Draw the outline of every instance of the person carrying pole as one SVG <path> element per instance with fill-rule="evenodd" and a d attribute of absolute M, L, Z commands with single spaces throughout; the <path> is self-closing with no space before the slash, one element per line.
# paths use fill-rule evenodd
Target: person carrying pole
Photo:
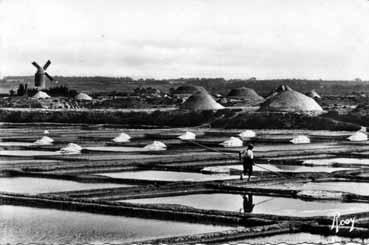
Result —
<path fill-rule="evenodd" d="M 241 181 L 243 179 L 243 175 L 248 175 L 248 180 L 249 182 L 253 171 L 254 159 L 253 151 L 253 146 L 252 144 L 248 144 L 247 148 L 244 149 L 239 152 L 239 159 L 242 163 L 243 167 L 243 171 L 240 176 Z"/>

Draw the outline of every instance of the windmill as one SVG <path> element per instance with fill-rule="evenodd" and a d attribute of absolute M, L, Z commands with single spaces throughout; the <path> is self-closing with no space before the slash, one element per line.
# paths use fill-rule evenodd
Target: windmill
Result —
<path fill-rule="evenodd" d="M 45 87 L 45 76 L 48 77 L 49 80 L 52 81 L 54 80 L 53 77 L 52 77 L 45 71 L 51 63 L 51 62 L 52 61 L 48 60 L 43 67 L 42 67 L 35 62 L 35 61 L 31 63 L 37 68 L 37 73 L 36 71 L 34 81 L 35 83 L 35 87 L 37 88 L 44 89 Z"/>

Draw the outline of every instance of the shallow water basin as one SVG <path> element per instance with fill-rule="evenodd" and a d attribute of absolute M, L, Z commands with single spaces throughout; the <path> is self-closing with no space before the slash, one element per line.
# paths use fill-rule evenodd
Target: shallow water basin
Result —
<path fill-rule="evenodd" d="M 43 156 L 54 156 L 63 155 L 59 152 L 51 151 L 45 151 L 27 150 L 1 150 L 0 152 L 0 156 L 7 156 L 22 157 L 26 157 Z"/>
<path fill-rule="evenodd" d="M 31 243 L 56 244 L 116 244 L 124 242 L 131 242 L 137 240 L 143 240 L 200 233 L 221 231 L 231 229 L 231 227 L 183 223 L 181 222 L 174 222 L 116 216 L 85 213 L 84 212 L 64 211 L 49 209 L 42 209 L 26 207 L 4 205 L 0 207 L 0 244 L 8 243 L 13 244 L 20 243 L 27 244 Z"/>
<path fill-rule="evenodd" d="M 33 194 L 53 192 L 60 192 L 82 190 L 95 189 L 104 188 L 129 187 L 130 185 L 119 184 L 91 183 L 82 183 L 73 181 L 42 178 L 22 177 L 0 177 L 0 191 L 3 192 L 24 193 Z"/>
<path fill-rule="evenodd" d="M 252 213 L 277 215 L 306 217 L 313 216 L 333 216 L 338 212 L 342 214 L 346 214 L 358 212 L 369 212 L 369 204 L 357 203 L 324 202 L 312 201 L 305 201 L 298 199 L 277 197 L 233 194 L 192 194 L 194 195 L 189 195 L 165 197 L 140 199 L 122 200 L 122 202 L 141 203 L 168 204 L 176 204 L 188 206 L 200 209 L 213 210 L 217 210 Z"/>
<path fill-rule="evenodd" d="M 100 173 L 99 175 L 117 178 L 137 179 L 150 180 L 176 181 L 206 181 L 217 180 L 236 179 L 239 177 L 222 174 L 216 175 L 210 175 L 198 173 L 181 172 L 171 171 L 164 171 L 146 170 L 144 171 L 129 171 L 109 173 Z"/>
<path fill-rule="evenodd" d="M 296 183 L 286 182 L 287 183 L 281 182 L 270 182 L 262 183 L 255 185 L 251 184 L 247 187 L 256 188 L 274 189 L 278 189 L 303 190 L 313 190 L 332 191 L 336 191 L 347 192 L 360 195 L 369 195 L 369 183 L 359 182 L 338 182 L 334 181 L 318 182 L 294 182 Z"/>
<path fill-rule="evenodd" d="M 356 158 L 332 158 L 328 159 L 315 159 L 305 160 L 304 159 L 303 164 L 308 165 L 314 165 L 312 166 L 319 165 L 349 165 L 347 166 L 354 165 L 359 165 L 368 166 L 369 168 L 369 159 L 362 158 L 364 159 Z"/>
<path fill-rule="evenodd" d="M 307 233 L 295 233 L 291 234 L 287 233 L 285 234 L 281 234 L 263 237 L 233 241 L 226 243 L 231 245 L 236 244 L 277 244 L 281 243 L 288 244 L 302 244 L 307 243 L 312 244 L 310 243 L 319 244 L 331 244 L 336 243 L 340 244 L 342 243 L 353 242 L 363 244 L 367 244 L 369 241 L 368 239 L 350 238 L 341 237 L 337 236 L 325 236 Z"/>
<path fill-rule="evenodd" d="M 7 147 L 11 146 L 20 147 L 26 147 L 35 145 L 34 143 L 26 142 L 0 142 L 0 147 Z"/>
<path fill-rule="evenodd" d="M 301 186 L 301 189 L 306 190 L 324 190 L 337 191 L 348 192 L 361 195 L 369 195 L 369 183 L 355 182 L 308 182 L 310 183 L 306 183 Z"/>

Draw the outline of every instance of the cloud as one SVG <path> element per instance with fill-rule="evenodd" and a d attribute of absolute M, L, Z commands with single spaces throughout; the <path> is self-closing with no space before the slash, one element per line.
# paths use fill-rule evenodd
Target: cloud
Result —
<path fill-rule="evenodd" d="M 0 63 L 0 75 L 17 74 L 31 74 L 35 71 L 29 62 L 36 60 L 41 63 L 49 59 L 54 62 L 49 71 L 60 75 L 130 75 L 147 77 L 220 76 L 229 78 L 255 76 L 261 78 L 286 77 L 298 77 L 336 79 L 351 79 L 358 76 L 369 80 L 367 69 L 369 60 L 367 49 L 369 42 L 369 30 L 368 0 L 234 0 L 230 2 L 225 0 L 191 0 L 187 1 L 171 0 L 159 0 L 155 1 L 143 0 L 112 0 L 107 3 L 101 0 L 50 0 L 46 2 L 39 0 L 2 0 L 0 4 Z"/>

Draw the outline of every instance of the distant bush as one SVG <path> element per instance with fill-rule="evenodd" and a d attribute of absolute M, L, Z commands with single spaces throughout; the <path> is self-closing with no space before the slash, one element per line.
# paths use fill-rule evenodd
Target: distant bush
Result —
<path fill-rule="evenodd" d="M 17 96 L 22 96 L 26 94 L 27 94 L 28 88 L 28 84 L 19 84 L 18 88 L 16 94 L 17 92 Z"/>
<path fill-rule="evenodd" d="M 76 90 L 70 89 L 66 86 L 61 85 L 61 86 L 54 87 L 47 89 L 43 89 L 43 91 L 53 97 L 73 97 L 77 95 L 78 93 Z M 26 95 L 31 97 L 35 95 L 38 91 L 38 89 L 36 88 L 28 88 L 28 84 L 26 82 L 25 84 L 21 83 L 22 84 L 19 84 L 17 89 L 15 92 L 13 89 L 9 91 L 10 96 L 15 96 L 13 95 L 22 96 Z"/>
<path fill-rule="evenodd" d="M 61 86 L 49 88 L 43 91 L 47 93 L 51 96 L 54 97 L 60 96 L 61 97 L 74 97 L 79 93 L 76 90 L 70 89 L 66 86 L 61 85 Z"/>

